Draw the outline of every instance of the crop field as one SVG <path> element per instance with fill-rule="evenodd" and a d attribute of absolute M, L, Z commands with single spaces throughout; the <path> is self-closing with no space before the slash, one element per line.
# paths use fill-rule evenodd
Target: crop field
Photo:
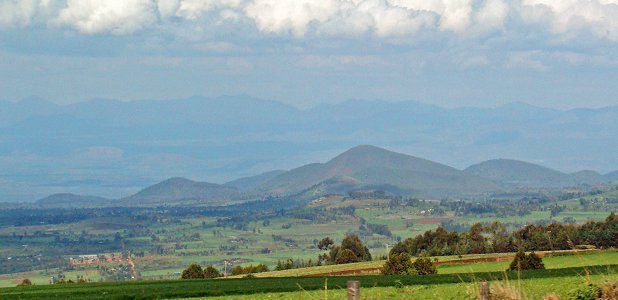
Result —
<path fill-rule="evenodd" d="M 375 276 L 353 277 L 340 276 L 336 277 L 299 277 L 196 280 L 147 281 L 72 284 L 6 288 L 0 289 L 0 298 L 5 299 L 145 299 L 178 298 L 243 295 L 252 295 L 247 299 L 253 299 L 255 294 L 312 291 L 317 296 L 326 283 L 330 289 L 340 289 L 345 287 L 348 280 L 360 280 L 363 287 L 371 288 L 396 286 L 402 289 L 418 290 L 427 289 L 424 293 L 441 293 L 444 286 L 446 295 L 464 286 L 472 286 L 480 280 L 501 281 L 506 278 L 520 280 L 532 290 L 543 284 L 543 291 L 549 291 L 553 285 L 557 287 L 570 280 L 574 282 L 585 282 L 586 278 L 593 278 L 597 281 L 613 280 L 618 272 L 618 265 L 583 267 L 513 272 L 488 272 L 453 274 L 442 274 L 422 276 Z M 371 293 L 383 293 L 402 292 L 390 289 L 367 290 Z M 299 297 L 297 292 L 290 297 Z M 460 294 L 453 294 L 454 298 Z"/>

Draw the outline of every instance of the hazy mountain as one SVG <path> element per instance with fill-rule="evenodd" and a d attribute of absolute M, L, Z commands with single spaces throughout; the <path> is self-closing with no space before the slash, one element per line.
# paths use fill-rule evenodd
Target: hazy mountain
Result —
<path fill-rule="evenodd" d="M 473 176 L 448 166 L 427 160 L 390 151 L 373 146 L 357 146 L 341 154 L 324 164 L 316 163 L 303 166 L 281 174 L 261 186 L 259 190 L 280 194 L 288 194 L 302 191 L 318 185 L 322 189 L 332 192 L 329 188 L 329 183 L 338 186 L 350 187 L 375 186 L 390 187 L 409 194 L 435 196 L 485 192 L 498 190 L 498 186 L 490 181 Z"/>
<path fill-rule="evenodd" d="M 614 172 L 609 173 L 605 175 L 606 178 L 613 181 L 614 180 L 618 180 L 618 171 L 614 171 Z"/>
<path fill-rule="evenodd" d="M 113 205 L 114 201 L 109 199 L 93 196 L 77 195 L 69 193 L 57 193 L 44 198 L 40 199 L 35 202 L 36 205 L 42 207 L 66 208 L 89 207 L 100 207 Z"/>
<path fill-rule="evenodd" d="M 281 170 L 275 170 L 253 176 L 240 178 L 223 184 L 226 186 L 233 187 L 242 191 L 250 190 L 257 188 L 265 183 L 278 176 L 286 172 L 287 171 Z"/>
<path fill-rule="evenodd" d="M 126 205 L 161 205 L 184 204 L 206 204 L 210 205 L 221 204 L 227 204 L 231 198 L 237 197 L 238 191 L 236 188 L 211 183 L 194 181 L 184 178 L 177 178 L 171 178 L 146 188 L 133 195 L 126 197 L 120 200 Z"/>
<path fill-rule="evenodd" d="M 606 182 L 610 180 L 603 175 L 602 175 L 595 171 L 589 170 L 584 170 L 582 171 L 581 171 L 569 174 L 569 176 L 571 180 L 577 182 L 575 183 L 590 184 L 596 184 Z"/>
<path fill-rule="evenodd" d="M 504 184 L 508 186 L 537 188 L 548 187 L 552 187 L 556 188 L 570 186 L 578 184 L 597 184 L 607 181 L 603 176 L 593 171 L 582 171 L 571 174 L 566 174 L 550 168 L 528 162 L 506 159 L 494 159 L 470 166 L 464 172 Z"/>
<path fill-rule="evenodd" d="M 303 109 L 242 95 L 211 98 L 197 96 L 184 99 L 157 101 L 123 101 L 99 99 L 68 105 L 58 105 L 36 98 L 15 102 L 0 102 L 0 170 L 0 195 L 4 201 L 31 201 L 59 191 L 58 184 L 75 194 L 103 195 L 108 198 L 118 198 L 137 191 L 147 182 L 180 174 L 184 176 L 219 183 L 274 169 L 288 169 L 313 162 L 324 162 L 338 153 L 360 144 L 374 144 L 460 168 L 497 156 L 526 161 L 543 161 L 546 166 L 565 172 L 592 170 L 605 173 L 616 169 L 618 146 L 618 107 L 564 110 L 547 109 L 519 103 L 491 108 L 444 108 L 412 101 L 394 102 L 355 100 Z M 86 180 L 99 184 L 66 186 L 64 182 L 78 182 Z"/>

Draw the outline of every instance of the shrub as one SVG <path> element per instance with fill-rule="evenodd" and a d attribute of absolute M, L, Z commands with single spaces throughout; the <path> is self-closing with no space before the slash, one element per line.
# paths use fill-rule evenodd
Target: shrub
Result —
<path fill-rule="evenodd" d="M 516 254 L 508 269 L 506 270 L 515 270 L 522 271 L 520 270 L 539 269 L 546 269 L 542 261 L 542 258 L 533 252 L 529 254 L 525 254 L 524 250 L 519 250 Z"/>
<path fill-rule="evenodd" d="M 338 252 L 334 262 L 337 264 L 341 264 L 354 263 L 359 262 L 359 260 L 357 256 L 349 249 L 343 249 L 339 251 Z"/>
<path fill-rule="evenodd" d="M 569 299 L 576 300 L 594 300 L 600 298 L 602 295 L 602 289 L 599 287 L 593 284 L 588 284 L 583 287 L 573 290 L 568 293 Z"/>
<path fill-rule="evenodd" d="M 202 268 L 199 264 L 193 263 L 186 269 L 182 271 L 181 278 L 184 279 L 193 279 L 204 278 L 204 272 Z"/>
<path fill-rule="evenodd" d="M 32 284 L 31 280 L 27 278 L 26 278 L 22 280 L 23 281 L 16 286 L 31 286 Z"/>
<path fill-rule="evenodd" d="M 416 272 L 416 274 L 421 275 L 437 274 L 437 270 L 435 265 L 434 264 L 430 259 L 430 258 L 425 257 L 421 257 L 416 259 L 413 263 L 414 268 Z"/>
<path fill-rule="evenodd" d="M 222 275 L 217 269 L 212 266 L 209 266 L 204 269 L 204 278 L 217 278 L 222 276 Z"/>
<path fill-rule="evenodd" d="M 392 255 L 389 260 L 385 262 L 383 269 L 383 275 L 410 275 L 417 274 L 413 264 L 411 260 L 411 256 L 407 253 L 399 253 L 401 254 Z"/>

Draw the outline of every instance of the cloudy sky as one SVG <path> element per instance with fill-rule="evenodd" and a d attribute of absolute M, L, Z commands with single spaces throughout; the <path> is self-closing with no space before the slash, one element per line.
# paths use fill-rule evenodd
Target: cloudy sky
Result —
<path fill-rule="evenodd" d="M 516 101 L 557 108 L 608 106 L 618 104 L 618 0 L 106 0 L 0 0 L 0 99 L 12 101 L 35 95 L 60 103 L 71 103 L 97 97 L 131 100 L 181 98 L 196 94 L 208 96 L 245 94 L 305 106 L 354 98 L 393 100 L 417 100 L 449 107 L 466 106 L 493 106 Z"/>

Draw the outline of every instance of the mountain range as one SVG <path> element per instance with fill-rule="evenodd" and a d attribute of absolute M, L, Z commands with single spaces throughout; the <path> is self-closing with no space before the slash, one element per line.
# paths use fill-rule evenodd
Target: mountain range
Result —
<path fill-rule="evenodd" d="M 315 162 L 323 162 L 358 144 L 372 144 L 446 164 L 460 170 L 489 158 L 502 157 L 531 162 L 569 173 L 581 170 L 594 170 L 601 173 L 612 172 L 618 165 L 618 121 L 618 107 L 588 108 L 565 110 L 548 109 L 517 103 L 491 108 L 466 107 L 458 108 L 445 108 L 412 101 L 395 102 L 354 100 L 302 109 L 277 102 L 241 95 L 211 98 L 196 96 L 184 99 L 164 100 L 125 101 L 98 99 L 67 105 L 59 105 L 36 98 L 0 103 L 0 187 L 0 201 L 32 201 L 54 193 L 92 194 L 114 199 L 135 193 L 142 188 L 169 178 L 182 176 L 202 182 L 224 183 L 234 179 Z"/>
<path fill-rule="evenodd" d="M 513 189 L 530 188 L 559 188 L 585 184 L 590 185 L 600 185 L 612 180 L 611 174 L 604 176 L 592 171 L 585 171 L 567 174 L 543 166 L 521 161 L 501 159 L 487 161 L 461 170 L 435 162 L 368 145 L 362 145 L 350 149 L 338 155 L 325 163 L 312 163 L 287 171 L 277 170 L 220 184 L 193 181 L 185 178 L 171 178 L 143 189 L 135 194 L 113 201 L 102 198 L 64 194 L 54 195 L 37 201 L 38 205 L 64 207 L 72 200 L 76 206 L 82 206 L 90 200 L 96 207 L 104 204 L 120 206 L 196 205 L 223 205 L 272 196 L 287 196 L 312 198 L 335 193 L 345 194 L 354 191 L 381 190 L 395 195 L 439 198 L 447 196 L 462 197 L 509 191 Z"/>

